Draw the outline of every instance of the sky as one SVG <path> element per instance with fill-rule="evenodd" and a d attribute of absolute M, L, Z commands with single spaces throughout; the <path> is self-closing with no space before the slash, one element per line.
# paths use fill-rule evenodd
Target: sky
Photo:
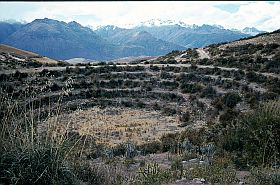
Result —
<path fill-rule="evenodd" d="M 91 26 L 94 28 L 104 25 L 115 25 L 121 27 L 128 27 L 147 20 L 156 19 L 182 21 L 190 25 L 194 24 L 199 25 L 206 24 L 215 25 L 220 25 L 228 29 L 242 29 L 246 27 L 255 27 L 260 30 L 267 31 L 272 31 L 280 29 L 280 1 L 104 1 L 86 1 L 68 2 L 64 1 L 50 2 L 2 2 L 0 4 L 0 20 L 14 20 L 24 22 L 30 22 L 35 19 L 48 18 L 68 22 L 75 21 L 85 26 Z"/>

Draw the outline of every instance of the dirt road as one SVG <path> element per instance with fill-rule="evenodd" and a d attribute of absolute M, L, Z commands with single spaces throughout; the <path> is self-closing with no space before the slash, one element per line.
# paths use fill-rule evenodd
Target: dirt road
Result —
<path fill-rule="evenodd" d="M 201 48 L 200 48 L 196 50 L 199 54 L 200 59 L 204 59 L 205 58 L 210 59 L 210 56 Z"/>

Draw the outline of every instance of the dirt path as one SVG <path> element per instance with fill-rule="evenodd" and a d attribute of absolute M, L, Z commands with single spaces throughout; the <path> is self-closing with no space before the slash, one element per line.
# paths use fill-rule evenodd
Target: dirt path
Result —
<path fill-rule="evenodd" d="M 199 53 L 200 59 L 204 59 L 205 58 L 210 59 L 210 56 L 201 48 L 197 49 L 196 51 Z"/>

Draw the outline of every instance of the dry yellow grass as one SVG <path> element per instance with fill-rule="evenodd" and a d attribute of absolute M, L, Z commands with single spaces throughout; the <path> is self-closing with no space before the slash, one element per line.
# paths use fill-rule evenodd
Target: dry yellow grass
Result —
<path fill-rule="evenodd" d="M 42 58 L 30 58 L 40 63 L 45 64 L 55 64 L 59 63 L 55 60 L 45 57 L 40 57 Z"/>
<path fill-rule="evenodd" d="M 182 128 L 177 127 L 178 123 L 176 117 L 166 116 L 161 115 L 159 112 L 153 111 L 148 111 L 125 108 L 109 108 L 101 109 L 97 107 L 85 110 L 76 111 L 70 114 L 63 114 L 57 117 L 53 117 L 47 121 L 48 123 L 43 123 L 40 126 L 48 125 L 51 122 L 56 122 L 56 126 L 60 132 L 77 132 L 81 135 L 90 135 L 95 137 L 97 143 L 101 143 L 113 146 L 120 143 L 130 141 L 139 144 L 159 139 L 163 133 L 173 132 L 176 131 L 180 131 Z"/>
<path fill-rule="evenodd" d="M 0 52 L 4 52 L 13 53 L 19 55 L 21 55 L 27 57 L 36 57 L 40 56 L 38 54 L 23 50 L 9 46 L 8 45 L 0 44 Z"/>

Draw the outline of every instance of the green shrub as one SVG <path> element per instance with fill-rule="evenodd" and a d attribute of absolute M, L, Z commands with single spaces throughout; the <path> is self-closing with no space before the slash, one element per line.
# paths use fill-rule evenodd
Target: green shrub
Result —
<path fill-rule="evenodd" d="M 183 174 L 183 165 L 181 157 L 177 157 L 172 161 L 171 166 L 171 170 L 176 172 L 176 176 L 177 178 L 181 178 Z"/>
<path fill-rule="evenodd" d="M 161 142 L 157 141 L 153 141 L 153 142 L 146 143 L 139 146 L 139 150 L 140 150 L 145 154 L 149 154 L 156 153 L 160 151 L 161 151 Z"/>
<path fill-rule="evenodd" d="M 230 108 L 234 108 L 238 102 L 239 103 L 241 101 L 241 97 L 237 94 L 235 93 L 228 93 L 224 95 L 223 100 L 224 105 Z"/>
<path fill-rule="evenodd" d="M 189 121 L 190 119 L 190 112 L 186 111 L 186 112 L 181 113 L 179 117 L 180 122 L 184 122 L 184 123 Z"/>
<path fill-rule="evenodd" d="M 226 112 L 221 115 L 220 116 L 219 121 L 223 124 L 227 124 L 231 123 L 231 121 L 237 118 L 239 114 L 239 112 L 235 110 L 231 109 L 229 109 L 225 111 Z"/>
<path fill-rule="evenodd" d="M 202 90 L 201 97 L 211 98 L 215 97 L 217 93 L 215 89 L 211 86 L 208 85 L 205 89 Z"/>
<path fill-rule="evenodd" d="M 171 171 L 166 170 L 162 170 L 160 169 L 158 164 L 156 163 L 152 163 L 150 164 L 146 164 L 146 166 L 139 169 L 138 173 L 141 175 L 140 178 L 140 183 L 138 184 L 145 185 L 159 185 L 170 182 L 173 178 L 172 173 L 169 172 Z"/>
<path fill-rule="evenodd" d="M 235 153 L 235 160 L 238 165 L 243 167 L 250 166 L 271 166 L 275 164 L 279 164 L 280 158 L 279 154 L 280 150 L 280 100 L 276 100 L 261 104 L 255 111 L 244 115 L 234 124 L 230 124 L 227 130 L 228 135 L 224 138 L 226 141 L 224 148 Z"/>
<path fill-rule="evenodd" d="M 254 168 L 250 171 L 251 173 L 251 174 L 247 180 L 246 179 L 246 183 L 250 184 L 261 185 L 265 185 L 263 184 L 270 185 L 276 185 L 280 184 L 280 171 L 279 169 L 261 168 Z"/>
<path fill-rule="evenodd" d="M 184 176 L 188 179 L 199 178 L 203 178 L 208 182 L 212 184 L 217 184 L 215 183 L 222 184 L 236 184 L 237 182 L 236 176 L 236 172 L 232 163 L 228 158 L 216 158 L 211 165 L 201 166 L 197 166 L 192 169 L 193 170 L 187 169 L 185 172 Z"/>
<path fill-rule="evenodd" d="M 175 153 L 177 144 L 177 141 L 176 134 L 170 133 L 166 134 L 165 134 L 160 138 L 162 145 L 162 152 L 165 152 L 170 151 Z"/>

